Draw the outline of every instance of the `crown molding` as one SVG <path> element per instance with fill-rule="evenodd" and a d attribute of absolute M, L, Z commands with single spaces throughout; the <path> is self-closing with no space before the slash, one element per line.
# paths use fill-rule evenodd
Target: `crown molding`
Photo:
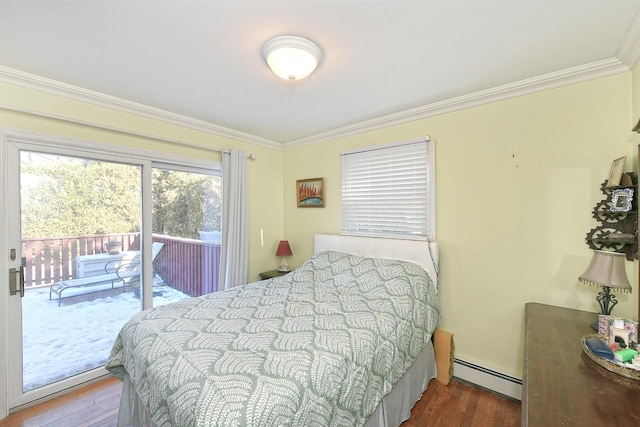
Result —
<path fill-rule="evenodd" d="M 614 75 L 630 71 L 630 67 L 615 57 L 583 65 L 488 89 L 388 115 L 339 128 L 286 143 L 285 150 L 291 149 L 387 127 L 401 124 L 491 103 L 569 85 Z"/>
<path fill-rule="evenodd" d="M 640 55 L 640 37 L 636 37 L 633 41 L 624 44 L 620 51 L 626 58 L 625 62 L 615 57 L 531 78 L 399 112 L 387 115 L 284 143 L 276 142 L 170 112 L 118 98 L 19 71 L 0 65 L 0 80 L 81 101 L 166 122 L 204 132 L 278 150 L 288 150 L 405 123 L 461 110 L 564 86 L 610 76 L 630 71 L 630 58 Z M 637 18 L 629 31 L 627 40 L 634 38 L 630 36 L 640 34 L 640 24 Z"/>
<path fill-rule="evenodd" d="M 640 12 L 635 17 L 625 36 L 616 57 L 620 59 L 620 61 L 626 64 L 631 68 L 633 68 L 640 58 Z"/>
<path fill-rule="evenodd" d="M 0 65 L 0 81 L 6 82 L 31 89 L 42 91 L 70 99 L 79 101 L 164 122 L 219 136 L 269 148 L 282 149 L 282 144 L 263 138 L 200 120 L 112 96 L 24 72 Z"/>

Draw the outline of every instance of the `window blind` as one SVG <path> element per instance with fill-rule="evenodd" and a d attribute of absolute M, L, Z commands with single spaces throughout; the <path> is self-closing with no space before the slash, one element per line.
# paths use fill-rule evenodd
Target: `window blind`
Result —
<path fill-rule="evenodd" d="M 433 194 L 433 148 L 428 146 L 434 143 L 427 138 L 367 148 L 359 150 L 342 153 L 342 233 L 347 234 L 426 239 L 435 240 Z"/>

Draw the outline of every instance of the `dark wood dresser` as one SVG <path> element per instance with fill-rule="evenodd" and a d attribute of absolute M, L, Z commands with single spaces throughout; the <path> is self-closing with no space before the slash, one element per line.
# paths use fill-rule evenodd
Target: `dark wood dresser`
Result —
<path fill-rule="evenodd" d="M 595 332 L 589 326 L 598 316 L 594 313 L 528 302 L 525 309 L 525 340 L 522 408 L 522 426 L 534 427 L 563 426 L 640 426 L 640 381 L 628 379 L 608 371 L 591 360 L 582 350 L 581 337 Z"/>

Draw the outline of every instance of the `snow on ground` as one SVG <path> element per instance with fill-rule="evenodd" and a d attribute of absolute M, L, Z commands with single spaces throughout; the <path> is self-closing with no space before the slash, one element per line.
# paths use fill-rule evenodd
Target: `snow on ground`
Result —
<path fill-rule="evenodd" d="M 111 295 L 77 303 L 78 298 L 63 298 L 59 308 L 55 293 L 49 300 L 49 288 L 27 289 L 22 302 L 23 308 L 23 365 L 24 391 L 31 390 L 51 383 L 104 365 L 109 355 L 117 334 L 129 318 L 141 310 L 141 301 L 130 289 L 126 292 L 111 291 Z M 189 297 L 168 286 L 156 286 L 153 292 L 160 291 L 163 293 L 154 297 L 153 305 L 158 306 Z"/>

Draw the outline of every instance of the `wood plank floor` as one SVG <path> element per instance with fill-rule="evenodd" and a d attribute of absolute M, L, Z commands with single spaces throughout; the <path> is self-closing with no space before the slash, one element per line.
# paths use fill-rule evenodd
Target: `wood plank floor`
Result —
<path fill-rule="evenodd" d="M 401 427 L 423 427 L 427 426 L 450 427 L 464 426 L 483 427 L 514 427 L 520 425 L 520 402 L 490 392 L 455 379 L 446 386 L 433 380 L 419 402 L 413 408 L 410 419 L 403 423 Z M 0 422 L 0 427 L 116 427 L 117 414 L 121 388 L 121 384 L 116 378 L 109 378 L 15 413 Z"/>
<path fill-rule="evenodd" d="M 410 419 L 404 422 L 400 427 L 423 427 L 427 426 L 448 427 L 470 426 L 475 427 L 520 427 L 521 407 L 520 402 L 491 392 L 454 378 L 447 386 L 433 379 L 427 389 L 412 410 Z"/>

